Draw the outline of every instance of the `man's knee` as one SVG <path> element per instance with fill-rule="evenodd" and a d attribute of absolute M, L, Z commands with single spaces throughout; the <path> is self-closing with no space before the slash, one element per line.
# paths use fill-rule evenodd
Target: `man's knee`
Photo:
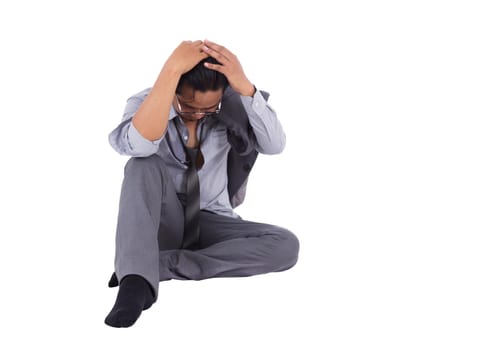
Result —
<path fill-rule="evenodd" d="M 286 229 L 280 228 L 278 235 L 279 239 L 278 246 L 276 252 L 276 258 L 278 265 L 278 271 L 286 270 L 294 266 L 298 260 L 299 248 L 299 241 L 297 237 L 293 233 Z"/>
<path fill-rule="evenodd" d="M 163 169 L 163 160 L 157 155 L 155 154 L 148 157 L 133 157 L 129 159 L 125 166 L 125 175 L 136 174 L 136 173 L 141 174 L 152 174 L 156 175 L 161 173 Z"/>

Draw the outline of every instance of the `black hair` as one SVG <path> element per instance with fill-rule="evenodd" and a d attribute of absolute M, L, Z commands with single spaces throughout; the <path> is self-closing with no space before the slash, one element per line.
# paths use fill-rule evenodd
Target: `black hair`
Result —
<path fill-rule="evenodd" d="M 221 88 L 226 89 L 229 84 L 227 79 L 224 74 L 208 68 L 203 65 L 206 62 L 214 64 L 220 64 L 217 60 L 212 57 L 207 57 L 199 62 L 195 67 L 181 76 L 176 89 L 176 93 L 180 94 L 182 87 L 187 86 L 195 90 L 202 92 L 211 91 L 215 91 Z"/>

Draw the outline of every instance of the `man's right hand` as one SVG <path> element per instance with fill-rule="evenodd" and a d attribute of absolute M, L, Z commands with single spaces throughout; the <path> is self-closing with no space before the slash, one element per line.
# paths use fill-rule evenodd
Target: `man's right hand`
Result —
<path fill-rule="evenodd" d="M 203 59 L 209 56 L 201 50 L 204 45 L 202 41 L 184 41 L 179 45 L 169 57 L 165 63 L 153 87 L 148 95 L 140 106 L 132 120 L 134 126 L 144 138 L 151 141 L 155 141 L 161 138 L 166 130 L 168 125 L 168 118 L 180 77 L 185 73 L 189 71 Z"/>
<path fill-rule="evenodd" d="M 206 53 L 201 50 L 204 45 L 203 41 L 198 40 L 193 42 L 191 41 L 183 41 L 173 52 L 165 63 L 165 67 L 181 75 L 191 70 L 195 66 L 203 59 L 209 57 Z"/>

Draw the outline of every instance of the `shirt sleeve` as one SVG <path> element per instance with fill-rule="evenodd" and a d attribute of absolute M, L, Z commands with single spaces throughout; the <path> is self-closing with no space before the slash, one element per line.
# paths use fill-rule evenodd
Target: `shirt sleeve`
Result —
<path fill-rule="evenodd" d="M 163 138 L 163 135 L 160 139 L 153 141 L 148 140 L 142 136 L 132 123 L 132 119 L 147 95 L 149 88 L 131 97 L 127 100 L 127 104 L 125 108 L 122 121 L 109 135 L 109 144 L 120 154 L 135 157 L 146 157 L 158 152 L 159 145 Z"/>
<path fill-rule="evenodd" d="M 246 111 L 256 139 L 256 148 L 258 152 L 265 154 L 277 154 L 282 152 L 286 143 L 286 137 L 282 126 L 277 117 L 276 113 L 264 98 L 259 90 L 256 91 L 253 97 L 247 96 L 241 96 L 242 103 Z"/>

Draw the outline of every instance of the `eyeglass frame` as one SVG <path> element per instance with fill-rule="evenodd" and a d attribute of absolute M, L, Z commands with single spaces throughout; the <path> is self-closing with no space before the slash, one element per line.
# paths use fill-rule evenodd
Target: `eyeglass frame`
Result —
<path fill-rule="evenodd" d="M 199 112 L 196 111 L 192 112 L 186 112 L 182 111 L 182 106 L 181 106 L 178 98 L 178 94 L 174 94 L 177 102 L 178 109 L 177 113 L 180 115 L 190 116 L 195 115 L 202 115 L 203 117 L 207 117 L 217 115 L 220 113 L 222 104 L 222 99 L 221 99 L 216 107 L 215 111 L 209 112 Z"/>

